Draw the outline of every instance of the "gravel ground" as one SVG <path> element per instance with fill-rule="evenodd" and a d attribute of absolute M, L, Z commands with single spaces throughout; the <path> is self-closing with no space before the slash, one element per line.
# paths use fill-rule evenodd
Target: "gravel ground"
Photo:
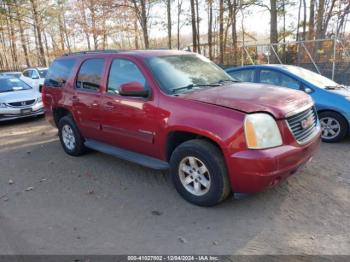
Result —
<path fill-rule="evenodd" d="M 96 152 L 91 152 L 81 157 L 70 157 L 62 150 L 57 137 L 57 130 L 49 126 L 42 117 L 0 124 L 0 254 L 190 254 L 346 254 L 350 255 L 350 140 L 337 144 L 322 144 L 320 152 L 306 168 L 277 187 L 262 193 L 243 197 L 236 199 L 230 198 L 219 206 L 208 208 L 194 206 L 184 201 L 176 192 L 166 174 L 152 170 Z"/>

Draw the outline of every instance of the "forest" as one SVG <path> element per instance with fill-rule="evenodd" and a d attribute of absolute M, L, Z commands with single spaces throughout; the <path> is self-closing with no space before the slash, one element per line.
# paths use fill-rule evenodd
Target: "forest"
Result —
<path fill-rule="evenodd" d="M 240 58 L 239 51 L 241 47 L 248 43 L 263 41 L 270 43 L 324 39 L 333 37 L 349 39 L 350 1 L 346 0 L 1 0 L 0 9 L 0 69 L 11 70 L 34 66 L 47 66 L 56 57 L 62 54 L 82 50 L 119 49 L 155 49 L 159 48 L 180 49 L 190 48 L 194 52 L 202 53 L 219 64 L 238 64 Z M 259 16 L 268 16 L 268 23 L 264 25 L 259 24 Z M 250 28 L 245 25 L 250 21 L 257 21 L 256 28 Z M 264 35 L 262 27 L 267 27 Z"/>

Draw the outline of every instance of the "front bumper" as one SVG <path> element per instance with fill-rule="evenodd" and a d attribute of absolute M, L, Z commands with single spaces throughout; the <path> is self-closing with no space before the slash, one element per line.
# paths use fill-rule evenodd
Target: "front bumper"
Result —
<path fill-rule="evenodd" d="M 5 121 L 23 118 L 36 116 L 44 114 L 43 106 L 43 102 L 38 102 L 31 106 L 21 107 L 10 107 L 0 108 L 0 123 L 1 121 Z M 28 112 L 29 110 L 30 108 L 30 112 Z"/>
<path fill-rule="evenodd" d="M 242 193 L 255 193 L 274 186 L 296 172 L 301 167 L 307 163 L 317 151 L 320 145 L 320 132 L 312 141 L 305 145 L 285 145 L 274 148 L 262 150 L 247 150 L 234 153 L 227 159 L 231 184 L 233 192 Z"/>

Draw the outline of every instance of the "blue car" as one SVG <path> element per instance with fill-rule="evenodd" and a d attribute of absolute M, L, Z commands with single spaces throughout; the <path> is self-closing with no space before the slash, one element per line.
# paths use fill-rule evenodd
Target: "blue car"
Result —
<path fill-rule="evenodd" d="M 321 75 L 300 67 L 288 65 L 254 65 L 249 66 L 229 68 L 225 71 L 233 78 L 243 82 L 264 83 L 303 91 L 309 94 L 314 99 L 318 113 L 322 129 L 322 140 L 325 142 L 336 142 L 340 141 L 350 134 L 350 88 L 340 85 L 333 81 Z"/>

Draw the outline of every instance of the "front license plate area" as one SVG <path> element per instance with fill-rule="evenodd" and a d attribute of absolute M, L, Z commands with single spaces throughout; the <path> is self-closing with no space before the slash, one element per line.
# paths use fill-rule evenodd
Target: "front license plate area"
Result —
<path fill-rule="evenodd" d="M 24 115 L 32 113 L 32 109 L 31 108 L 27 108 L 25 109 L 21 109 L 21 114 Z"/>

